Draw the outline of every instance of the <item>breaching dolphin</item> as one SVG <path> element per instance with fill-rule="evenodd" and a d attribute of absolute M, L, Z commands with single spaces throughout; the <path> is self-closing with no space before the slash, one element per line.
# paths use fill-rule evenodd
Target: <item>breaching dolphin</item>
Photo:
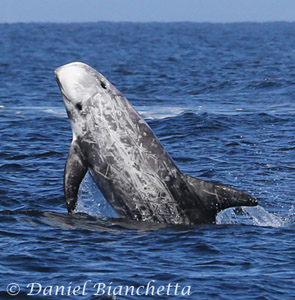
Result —
<path fill-rule="evenodd" d="M 173 224 L 203 224 L 214 223 L 218 212 L 229 207 L 242 206 L 256 206 L 258 201 L 245 193 L 227 186 L 202 180 L 183 174 L 176 165 L 147 124 L 123 95 L 101 74 L 86 64 L 79 62 L 75 62 L 56 68 L 55 74 L 72 127 L 73 137 L 64 172 L 64 190 L 67 208 L 69 213 L 73 213 L 76 209 L 79 186 L 88 170 L 105 198 L 119 215 L 133 220 Z"/>

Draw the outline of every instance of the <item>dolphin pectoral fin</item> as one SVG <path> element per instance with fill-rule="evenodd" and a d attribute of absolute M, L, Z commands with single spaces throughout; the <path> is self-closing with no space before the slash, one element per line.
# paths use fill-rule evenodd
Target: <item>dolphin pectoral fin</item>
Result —
<path fill-rule="evenodd" d="M 210 211 L 216 214 L 220 211 L 227 208 L 239 206 L 254 206 L 258 205 L 258 201 L 254 198 L 246 193 L 224 185 L 216 183 L 206 181 L 202 180 L 186 175 L 185 175 L 188 183 L 195 191 L 195 192 L 201 200 L 206 210 Z"/>
<path fill-rule="evenodd" d="M 75 210 L 77 203 L 79 187 L 88 169 L 79 146 L 74 142 L 73 142 L 70 149 L 65 168 L 64 173 L 64 191 L 66 200 L 66 204 L 68 212 L 71 213 Z"/>

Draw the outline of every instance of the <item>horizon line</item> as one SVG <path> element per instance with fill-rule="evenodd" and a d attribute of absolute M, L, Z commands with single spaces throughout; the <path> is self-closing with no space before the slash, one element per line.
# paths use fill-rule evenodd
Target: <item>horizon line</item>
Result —
<path fill-rule="evenodd" d="M 139 23 L 143 24 L 154 23 L 160 23 L 164 24 L 173 23 L 185 23 L 206 24 L 235 24 L 252 23 L 256 24 L 277 23 L 295 23 L 295 19 L 294 21 L 279 20 L 267 21 L 226 21 L 222 22 L 214 21 L 164 21 L 112 21 L 101 20 L 97 21 L 8 21 L 2 20 L 4 21 L 0 21 L 0 24 L 4 25 L 15 24 L 79 24 L 100 23 Z"/>

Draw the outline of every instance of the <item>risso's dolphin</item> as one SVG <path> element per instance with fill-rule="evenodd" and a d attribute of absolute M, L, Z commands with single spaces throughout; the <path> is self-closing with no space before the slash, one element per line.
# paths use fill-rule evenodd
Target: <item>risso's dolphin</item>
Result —
<path fill-rule="evenodd" d="M 240 206 L 256 206 L 258 201 L 245 193 L 227 186 L 202 180 L 183 174 L 178 168 L 147 124 L 123 95 L 102 75 L 86 64 L 78 62 L 74 62 L 55 69 L 55 74 L 71 124 L 73 134 L 73 138 L 66 164 L 64 174 L 64 189 L 67 208 L 69 213 L 74 213 L 77 203 L 77 197 L 80 184 L 88 170 L 105 198 L 119 215 L 133 220 L 173 224 L 202 224 L 215 223 L 215 219 L 218 212 L 229 207 Z"/>

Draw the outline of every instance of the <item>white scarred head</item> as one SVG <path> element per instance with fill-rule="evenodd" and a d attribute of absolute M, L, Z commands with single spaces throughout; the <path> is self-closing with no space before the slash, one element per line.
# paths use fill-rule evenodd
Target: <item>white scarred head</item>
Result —
<path fill-rule="evenodd" d="M 71 121 L 74 136 L 82 133 L 86 123 L 87 115 L 89 111 L 89 106 L 96 105 L 91 100 L 97 96 L 102 96 L 106 95 L 111 84 L 106 80 L 104 76 L 86 64 L 79 62 L 74 62 L 60 67 L 55 70 L 55 76 L 61 91 L 68 115 Z"/>

